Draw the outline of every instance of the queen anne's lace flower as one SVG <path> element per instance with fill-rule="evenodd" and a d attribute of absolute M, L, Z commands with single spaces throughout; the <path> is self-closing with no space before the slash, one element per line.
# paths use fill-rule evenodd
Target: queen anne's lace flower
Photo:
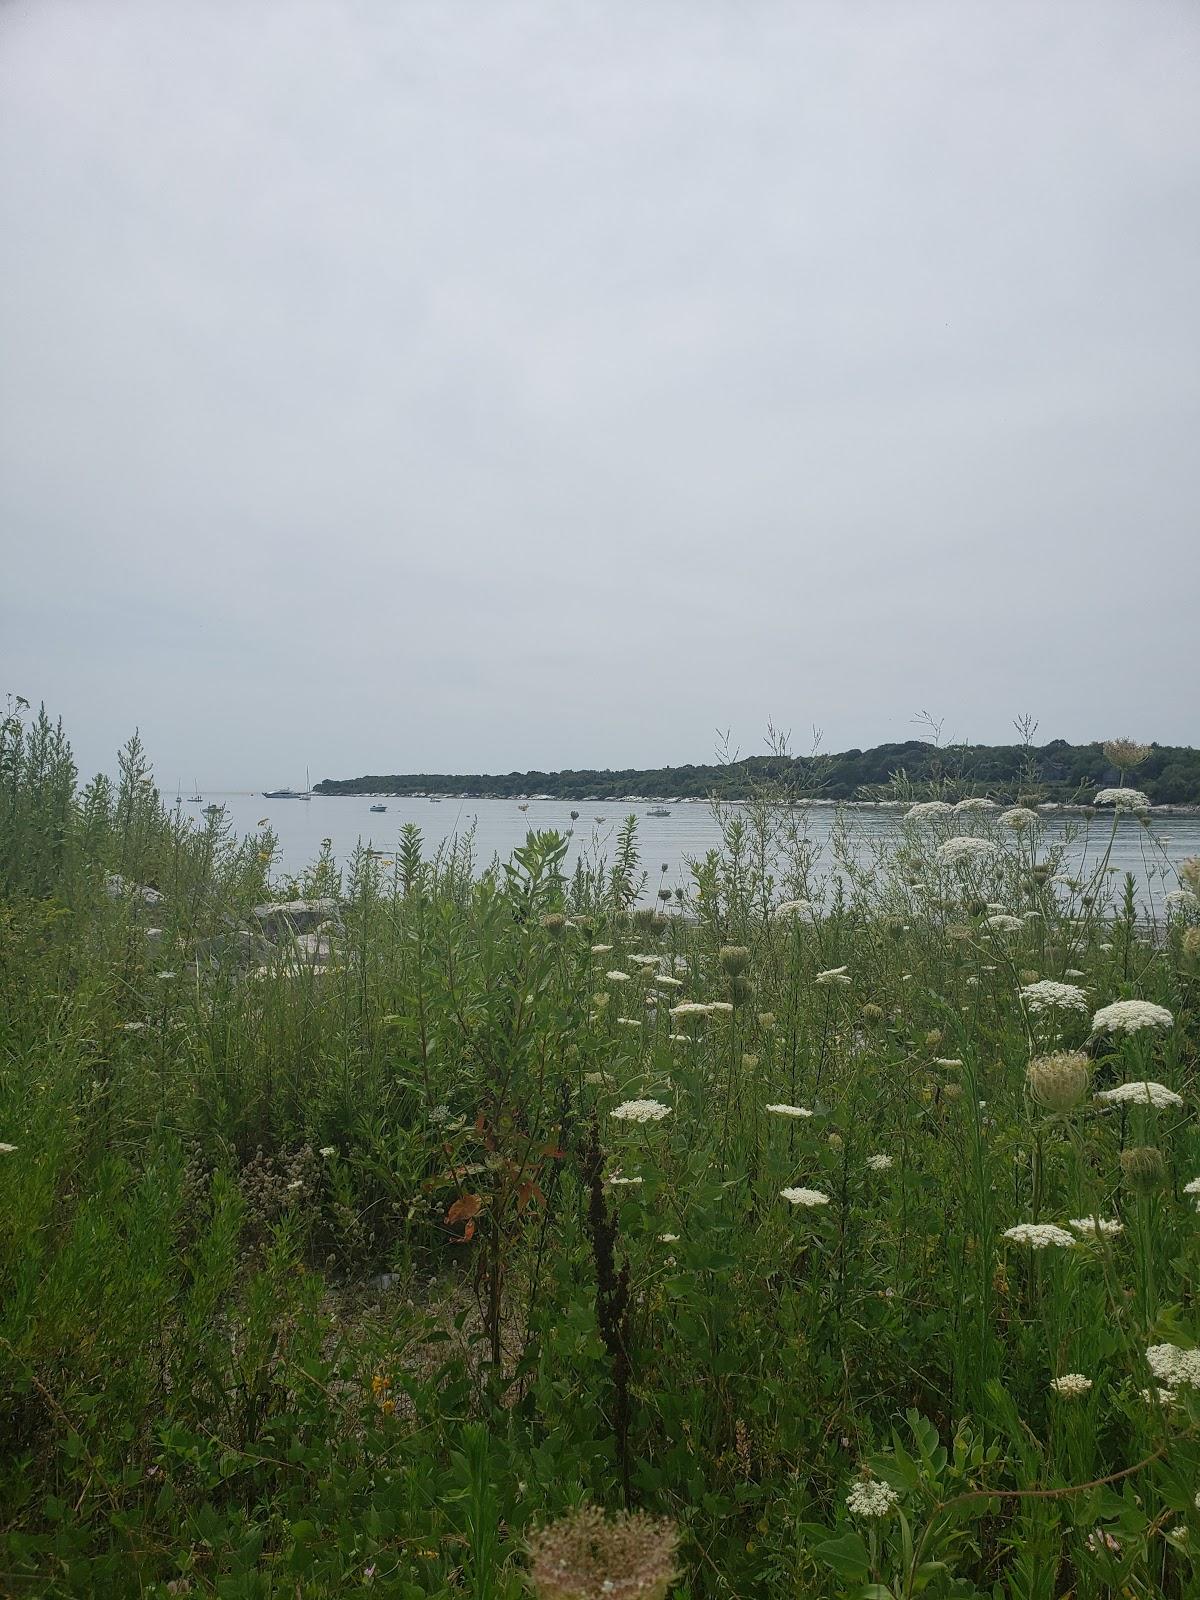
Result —
<path fill-rule="evenodd" d="M 622 983 L 626 983 L 630 981 L 630 975 L 622 970 L 615 969 L 605 974 L 606 979 L 611 982 Z"/>
<path fill-rule="evenodd" d="M 846 1505 L 851 1514 L 864 1518 L 877 1519 L 889 1516 L 899 1504 L 899 1498 L 895 1490 L 882 1480 L 868 1478 L 858 1480 L 852 1485 L 846 1499 Z"/>
<path fill-rule="evenodd" d="M 1100 1217 L 1069 1218 L 1069 1225 L 1077 1233 L 1086 1238 L 1097 1239 L 1115 1237 L 1123 1231 L 1124 1224 L 1117 1220 Z"/>
<path fill-rule="evenodd" d="M 1168 1342 L 1149 1346 L 1146 1351 L 1147 1363 L 1155 1378 L 1170 1389 L 1186 1386 L 1200 1386 L 1200 1350 L 1183 1348 Z"/>
<path fill-rule="evenodd" d="M 670 1114 L 671 1108 L 654 1099 L 637 1099 L 624 1102 L 613 1109 L 610 1114 L 613 1119 L 641 1123 L 660 1121 Z"/>
<path fill-rule="evenodd" d="M 1006 913 L 996 913 L 985 918 L 986 926 L 994 931 L 1009 933 L 1021 931 L 1023 927 L 1023 919 Z"/>
<path fill-rule="evenodd" d="M 955 812 L 975 812 L 996 810 L 996 802 L 987 797 L 969 797 L 961 800 L 954 806 Z"/>
<path fill-rule="evenodd" d="M 1103 789 L 1096 794 L 1094 804 L 1098 806 L 1113 806 L 1116 810 L 1133 811 L 1149 809 L 1151 802 L 1143 792 L 1129 788 L 1116 787 Z"/>
<path fill-rule="evenodd" d="M 1094 1096 L 1096 1101 L 1107 1104 L 1144 1104 L 1160 1110 L 1183 1107 L 1184 1102 L 1179 1095 L 1159 1082 L 1142 1080 L 1124 1083 L 1111 1089 L 1099 1091 Z"/>
<path fill-rule="evenodd" d="M 19 1147 L 9 1143 L 0 1142 L 0 1155 L 5 1155 L 15 1153 Z"/>
<path fill-rule="evenodd" d="M 1084 1375 L 1077 1373 L 1068 1373 L 1051 1380 L 1050 1386 L 1051 1390 L 1058 1394 L 1066 1397 L 1075 1398 L 1082 1396 L 1092 1387 L 1092 1380 Z"/>
<path fill-rule="evenodd" d="M 797 1206 L 813 1208 L 828 1205 L 829 1197 L 821 1191 L 803 1187 L 789 1187 L 780 1191 L 782 1198 Z"/>
<path fill-rule="evenodd" d="M 1172 1013 L 1164 1007 L 1142 1000 L 1131 999 L 1114 1002 L 1096 1011 L 1092 1020 L 1092 1033 L 1111 1032 L 1133 1033 L 1148 1028 L 1171 1028 L 1174 1021 Z"/>
<path fill-rule="evenodd" d="M 1016 831 L 1022 831 L 1037 825 L 1039 818 L 1034 811 L 1026 807 L 1016 806 L 1003 811 L 998 820 L 1000 824 L 1004 825 Z"/>
<path fill-rule="evenodd" d="M 814 980 L 817 985 L 834 986 L 848 986 L 851 981 L 846 965 L 834 969 L 830 969 L 817 973 Z"/>
<path fill-rule="evenodd" d="M 804 1107 L 787 1104 L 771 1104 L 764 1107 L 768 1112 L 792 1118 L 809 1118 L 815 1115 L 812 1111 Z"/>
<path fill-rule="evenodd" d="M 1043 1249 L 1051 1246 L 1063 1248 L 1074 1247 L 1077 1242 L 1068 1231 L 1054 1224 L 1040 1224 L 1027 1223 L 1016 1225 L 1005 1230 L 1002 1236 L 1015 1242 L 1028 1245 L 1034 1249 Z"/>
<path fill-rule="evenodd" d="M 773 914 L 776 920 L 783 920 L 793 917 L 808 915 L 815 915 L 815 908 L 809 900 L 801 898 L 785 901 L 775 907 Z"/>
<path fill-rule="evenodd" d="M 877 1172 L 890 1170 L 894 1164 L 894 1158 L 890 1155 L 883 1153 L 868 1156 L 866 1163 L 868 1169 Z"/>
<path fill-rule="evenodd" d="M 992 842 L 975 836 L 959 835 L 948 839 L 938 846 L 936 853 L 938 859 L 945 864 L 953 865 L 980 862 L 994 854 L 997 848 Z"/>
<path fill-rule="evenodd" d="M 1021 998 L 1029 1010 L 1035 1013 L 1055 1009 L 1087 1012 L 1088 1000 L 1084 991 L 1074 985 L 1045 979 L 1023 986 L 1020 991 Z"/>
<path fill-rule="evenodd" d="M 906 814 L 906 820 L 916 820 L 952 814 L 954 809 L 952 805 L 944 801 L 934 800 L 914 804 Z"/>

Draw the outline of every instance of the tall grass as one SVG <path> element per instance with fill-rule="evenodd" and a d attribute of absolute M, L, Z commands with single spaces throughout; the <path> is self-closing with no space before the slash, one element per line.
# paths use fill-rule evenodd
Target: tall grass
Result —
<path fill-rule="evenodd" d="M 508 861 L 480 871 L 470 844 L 429 857 L 410 827 L 395 858 L 323 856 L 297 880 L 278 876 L 269 831 L 238 840 L 164 808 L 136 740 L 122 753 L 119 780 L 80 787 L 62 729 L 16 705 L 0 728 L 0 1138 L 0 1307 L 0 1590 L 21 1594 L 517 1596 L 529 1532 L 581 1502 L 646 1508 L 678 1524 L 681 1596 L 1185 1596 L 1198 1592 L 1200 1413 L 1195 1132 L 1200 907 L 1183 892 L 1157 924 L 1103 871 L 1072 885 L 1032 819 L 1012 828 L 983 808 L 915 817 L 866 863 L 846 819 L 823 857 L 785 795 L 720 810 L 723 843 L 676 885 L 641 860 L 632 819 L 612 855 L 565 870 L 566 840 L 536 833 Z M 1056 1110 L 1029 1092 L 1029 1059 L 1060 1051 L 1085 1057 L 1087 1097 Z M 1172 1026 L 1093 1033 L 1092 1011 L 1124 998 L 1166 1008 Z M 336 901 L 300 940 L 253 909 L 276 898 Z M 1084 990 L 1086 1008 L 1039 1010 L 1022 991 L 1047 978 Z M 1036 1249 L 1005 1230 L 1054 1224 L 1075 1242 Z M 1172 1092 L 1110 1103 L 1094 1094 L 1146 1079 Z M 965 834 L 993 849 L 940 848 Z"/>

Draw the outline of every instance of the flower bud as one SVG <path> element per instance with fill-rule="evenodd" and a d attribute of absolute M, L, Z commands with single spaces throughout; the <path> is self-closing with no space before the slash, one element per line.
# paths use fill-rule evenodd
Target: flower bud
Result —
<path fill-rule="evenodd" d="M 1147 1194 L 1161 1187 L 1165 1174 L 1165 1161 L 1159 1148 L 1147 1147 L 1130 1147 L 1120 1154 L 1120 1165 L 1126 1181 L 1131 1187 Z"/>
<path fill-rule="evenodd" d="M 1088 1057 L 1080 1052 L 1061 1051 L 1031 1059 L 1026 1074 L 1028 1089 L 1033 1100 L 1049 1114 L 1062 1114 L 1073 1109 L 1081 1103 L 1088 1088 L 1090 1072 Z"/>
<path fill-rule="evenodd" d="M 722 970 L 731 978 L 740 976 L 747 971 L 750 963 L 750 952 L 746 947 L 736 946 L 723 946 L 720 951 L 719 958 Z"/>

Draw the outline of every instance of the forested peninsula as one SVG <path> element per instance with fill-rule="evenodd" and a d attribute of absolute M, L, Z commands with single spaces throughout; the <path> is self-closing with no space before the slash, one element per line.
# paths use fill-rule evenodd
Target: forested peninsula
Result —
<path fill-rule="evenodd" d="M 1134 772 L 1120 771 L 1099 742 L 1075 745 L 1059 739 L 1043 745 L 943 745 L 914 740 L 825 755 L 761 754 L 725 762 L 646 769 L 515 771 L 503 774 L 383 773 L 319 781 L 314 791 L 326 795 L 453 796 L 471 798 L 548 798 L 585 801 L 746 798 L 766 787 L 795 800 L 870 801 L 986 795 L 998 801 L 1087 803 L 1096 789 L 1122 782 L 1141 789 L 1154 805 L 1200 806 L 1200 749 L 1152 744 Z"/>

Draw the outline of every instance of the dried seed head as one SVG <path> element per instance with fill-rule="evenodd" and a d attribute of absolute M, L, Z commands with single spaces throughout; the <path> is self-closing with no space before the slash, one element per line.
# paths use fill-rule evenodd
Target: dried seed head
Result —
<path fill-rule="evenodd" d="M 1193 856 L 1184 860 L 1180 867 L 1180 876 L 1185 884 L 1195 893 L 1200 895 L 1200 856 Z"/>
<path fill-rule="evenodd" d="M 1194 926 L 1186 929 L 1183 936 L 1182 945 L 1184 954 L 1189 957 L 1200 957 L 1200 927 Z"/>
<path fill-rule="evenodd" d="M 550 912 L 542 916 L 541 923 L 543 929 L 556 939 L 561 937 L 567 925 L 567 919 L 562 913 Z"/>
<path fill-rule="evenodd" d="M 1161 1187 L 1165 1174 L 1165 1163 L 1161 1151 L 1154 1147 L 1130 1147 L 1120 1154 L 1120 1164 L 1124 1177 L 1131 1187 L 1149 1193 Z"/>
<path fill-rule="evenodd" d="M 942 1042 L 943 1036 L 942 1030 L 938 1029 L 932 1029 L 925 1036 L 924 1043 L 927 1049 L 932 1050 L 936 1049 Z"/>
<path fill-rule="evenodd" d="M 941 1093 L 943 1100 L 947 1103 L 958 1103 L 963 1097 L 964 1092 L 962 1085 L 956 1082 L 947 1082 L 941 1086 Z"/>
<path fill-rule="evenodd" d="M 1073 1109 L 1081 1103 L 1087 1091 L 1090 1073 L 1088 1056 L 1080 1052 L 1061 1051 L 1031 1059 L 1026 1075 L 1030 1095 L 1038 1105 L 1050 1114 L 1062 1114 Z"/>
<path fill-rule="evenodd" d="M 755 997 L 756 991 L 754 984 L 748 977 L 739 974 L 731 978 L 731 997 L 734 1003 L 740 1005 L 748 1003 Z"/>
<path fill-rule="evenodd" d="M 877 1004 L 872 1002 L 867 1002 L 862 1008 L 861 1014 L 864 1021 L 869 1022 L 879 1022 L 884 1016 L 883 1008 Z"/>
<path fill-rule="evenodd" d="M 1151 747 L 1127 738 L 1122 737 L 1106 741 L 1103 745 L 1103 753 L 1108 760 L 1122 772 L 1132 769 L 1146 760 L 1151 753 Z"/>
<path fill-rule="evenodd" d="M 539 1600 L 662 1600 L 677 1575 L 678 1534 L 673 1524 L 642 1512 L 622 1513 L 608 1520 L 597 1506 L 583 1506 L 534 1533 L 529 1542 L 529 1578 Z"/>
<path fill-rule="evenodd" d="M 736 977 L 742 975 L 748 970 L 750 962 L 750 951 L 746 947 L 726 945 L 721 948 L 719 958 L 722 969 L 729 977 Z"/>

